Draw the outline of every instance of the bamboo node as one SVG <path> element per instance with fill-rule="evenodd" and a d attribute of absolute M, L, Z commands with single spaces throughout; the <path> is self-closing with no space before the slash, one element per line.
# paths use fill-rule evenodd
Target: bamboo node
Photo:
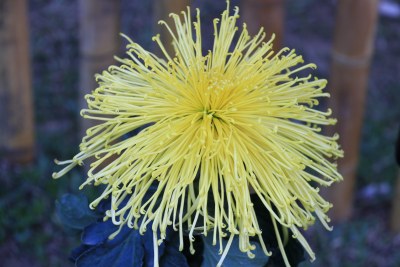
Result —
<path fill-rule="evenodd" d="M 350 67 L 358 68 L 367 67 L 369 64 L 372 53 L 367 54 L 362 57 L 358 57 L 350 56 L 340 52 L 333 50 L 332 51 L 332 58 L 335 63 L 337 63 Z"/>

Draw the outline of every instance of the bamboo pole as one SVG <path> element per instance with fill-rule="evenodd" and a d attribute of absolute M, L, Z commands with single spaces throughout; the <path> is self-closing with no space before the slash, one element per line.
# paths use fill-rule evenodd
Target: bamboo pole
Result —
<path fill-rule="evenodd" d="M 396 183 L 396 188 L 394 192 L 394 196 L 392 204 L 391 216 L 390 227 L 392 231 L 396 233 L 400 233 L 400 168 L 398 171 Z M 397 164 L 400 166 L 400 128 L 399 130 L 397 140 L 395 148 L 395 156 Z"/>
<path fill-rule="evenodd" d="M 172 57 L 176 54 L 173 52 L 172 39 L 167 29 L 163 26 L 160 27 L 158 24 L 158 21 L 162 20 L 166 21 L 171 26 L 173 21 L 169 16 L 170 13 L 180 14 L 181 11 L 186 11 L 186 7 L 189 6 L 190 2 L 189 0 L 157 0 L 154 4 L 154 32 L 160 33 L 160 37 L 167 51 Z M 161 55 L 161 51 L 157 46 L 156 52 Z"/>
<path fill-rule="evenodd" d="M 14 162 L 25 163 L 32 161 L 34 157 L 34 132 L 33 113 L 30 60 L 29 49 L 29 39 L 27 15 L 27 5 L 26 0 L 2 0 L 0 3 L 0 120 L 1 124 L 0 137 L 0 156 Z"/>
<path fill-rule="evenodd" d="M 391 214 L 391 218 L 390 227 L 392 231 L 396 233 L 400 233 L 400 171 L 399 169 L 397 177 L 396 186 L 394 193 L 394 196 L 392 204 Z"/>
<path fill-rule="evenodd" d="M 368 77 L 370 61 L 373 50 L 373 46 L 377 17 L 377 12 L 378 0 L 339 0 L 338 4 L 333 49 L 330 82 L 331 97 L 328 104 L 332 107 L 334 112 L 333 116 L 337 118 L 338 122 L 336 126 L 331 128 L 340 134 L 340 142 L 345 154 L 344 158 L 339 160 L 339 170 L 345 179 L 341 182 L 334 185 L 327 193 L 327 198 L 332 202 L 334 206 L 331 212 L 331 216 L 334 221 L 342 221 L 347 219 L 351 216 L 352 210 L 353 192 L 356 179 L 356 171 L 358 160 L 359 146 L 363 117 L 364 106 Z"/>
<path fill-rule="evenodd" d="M 86 108 L 87 105 L 84 96 L 94 90 L 97 86 L 94 76 L 96 73 L 100 73 L 115 62 L 113 56 L 117 54 L 119 47 L 119 20 L 120 0 L 79 0 L 80 22 L 80 52 L 81 56 L 80 67 L 80 108 Z M 81 124 L 82 137 L 86 129 L 94 125 L 93 121 L 82 119 Z"/>
<path fill-rule="evenodd" d="M 284 11 L 285 7 L 284 4 L 284 0 L 241 0 L 240 14 L 243 19 L 241 20 L 246 23 L 249 31 L 253 35 L 257 33 L 261 27 L 264 27 L 264 31 L 267 33 L 266 38 L 269 39 L 273 33 L 276 35 L 273 43 L 274 51 L 278 50 L 282 47 L 282 43 L 284 28 Z"/>

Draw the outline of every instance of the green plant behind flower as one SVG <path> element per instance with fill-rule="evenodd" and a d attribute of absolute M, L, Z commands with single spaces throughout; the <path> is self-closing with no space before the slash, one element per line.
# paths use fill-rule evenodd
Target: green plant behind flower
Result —
<path fill-rule="evenodd" d="M 111 198 L 111 208 L 106 212 L 105 219 L 109 218 L 117 225 L 138 228 L 144 233 L 151 222 L 154 239 L 155 259 L 157 259 L 157 246 L 165 237 L 167 228 L 171 226 L 180 233 L 180 249 L 183 249 L 183 233 L 188 230 L 191 241 L 195 231 L 212 236 L 214 245 L 218 244 L 222 262 L 235 236 L 239 236 L 239 248 L 251 258 L 254 247 L 249 238 L 257 235 L 265 254 L 270 255 L 263 241 L 250 194 L 254 192 L 270 212 L 278 243 L 287 265 L 283 241 L 278 229 L 278 224 L 292 232 L 314 260 L 314 255 L 298 228 L 306 228 L 314 223 L 316 215 L 327 228 L 328 218 L 325 214 L 331 206 L 318 193 L 317 184 L 327 186 L 342 178 L 331 160 L 344 155 L 337 143 L 338 136 L 323 136 L 320 126 L 334 124 L 336 120 L 329 118 L 331 110 L 324 112 L 314 109 L 319 99 L 330 95 L 322 90 L 327 82 L 310 76 L 297 78 L 302 70 L 316 67 L 312 64 L 300 65 L 304 60 L 286 47 L 277 53 L 272 52 L 272 40 L 264 42 L 265 35 L 262 29 L 256 36 L 250 37 L 245 25 L 239 35 L 237 25 L 238 9 L 230 16 L 229 4 L 220 19 L 214 19 L 214 45 L 212 50 L 203 55 L 199 13 L 196 22 L 192 23 L 189 9 L 180 16 L 171 13 L 175 28 L 170 28 L 163 20 L 173 39 L 175 55 L 168 54 L 158 36 L 154 37 L 167 60 L 160 59 L 129 39 L 127 58 L 119 60 L 121 66 L 112 66 L 97 77 L 100 86 L 91 94 L 86 96 L 89 108 L 82 110 L 82 117 L 102 122 L 88 130 L 80 146 L 81 151 L 73 159 L 56 163 L 68 165 L 52 177 L 58 178 L 88 158 L 93 159 L 86 181 L 80 186 L 105 184 L 105 191 L 89 205 L 94 209 L 102 199 Z M 156 181 L 159 187 L 149 200 L 142 201 L 147 190 Z M 124 139 L 123 137 L 142 127 L 146 127 L 136 135 Z M 223 247 L 223 237 L 228 237 L 227 245 Z M 127 205 L 120 205 L 126 199 Z"/>

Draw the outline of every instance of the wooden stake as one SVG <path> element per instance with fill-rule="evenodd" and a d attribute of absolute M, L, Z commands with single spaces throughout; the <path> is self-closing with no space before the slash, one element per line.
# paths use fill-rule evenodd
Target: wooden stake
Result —
<path fill-rule="evenodd" d="M 338 119 L 337 125 L 331 129 L 340 134 L 340 142 L 344 151 L 344 158 L 338 161 L 339 169 L 345 180 L 334 185 L 329 190 L 326 197 L 332 202 L 334 206 L 332 210 L 331 217 L 334 221 L 342 221 L 347 219 L 351 216 L 352 210 L 353 192 L 356 179 L 356 171 L 358 160 L 359 146 L 363 117 L 364 104 L 367 85 L 370 61 L 372 55 L 377 17 L 377 12 L 378 0 L 339 0 L 338 4 L 332 59 L 330 83 L 329 87 L 331 92 L 331 97 L 328 104 L 334 111 L 333 116 Z"/>
<path fill-rule="evenodd" d="M 166 28 L 162 25 L 158 25 L 158 21 L 162 20 L 166 21 L 169 25 L 173 25 L 173 20 L 169 16 L 170 13 L 175 13 L 179 15 L 181 11 L 187 11 L 187 6 L 191 5 L 189 0 L 157 0 L 154 5 L 154 23 L 155 33 L 159 33 L 162 41 L 167 51 L 171 56 L 175 56 L 175 53 L 173 52 L 172 39 L 169 33 Z M 161 56 L 161 51 L 157 46 L 156 51 Z"/>
<path fill-rule="evenodd" d="M 281 48 L 282 48 L 282 43 L 284 28 L 284 0 L 246 0 L 241 2 L 240 12 L 242 19 L 242 21 L 246 23 L 248 28 L 249 32 L 253 35 L 257 33 L 261 27 L 264 27 L 264 31 L 266 32 L 266 39 L 268 40 L 274 32 L 276 34 L 275 39 L 273 43 L 275 52 Z"/>
<path fill-rule="evenodd" d="M 0 157 L 5 158 L 14 162 L 25 163 L 32 161 L 34 157 L 34 131 L 31 76 L 29 46 L 29 38 L 27 16 L 27 5 L 26 0 L 2 0 L 0 3 L 0 120 L 1 124 L 0 135 Z"/>
<path fill-rule="evenodd" d="M 119 48 L 119 20 L 120 0 L 79 0 L 80 22 L 80 51 L 81 55 L 80 70 L 80 108 L 86 108 L 87 106 L 84 96 L 94 90 L 97 86 L 94 75 L 100 73 L 114 63 L 114 57 L 117 53 Z M 81 122 L 82 137 L 86 129 L 94 125 L 94 122 L 83 118 Z"/>

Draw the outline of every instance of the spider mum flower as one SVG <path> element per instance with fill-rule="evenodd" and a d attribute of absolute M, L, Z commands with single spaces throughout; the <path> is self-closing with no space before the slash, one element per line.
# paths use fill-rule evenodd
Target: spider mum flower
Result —
<path fill-rule="evenodd" d="M 186 230 L 191 241 L 195 232 L 212 235 L 214 245 L 218 244 L 222 262 L 234 237 L 238 236 L 240 249 L 251 257 L 254 247 L 249 238 L 257 235 L 265 254 L 270 255 L 261 237 L 261 232 L 250 197 L 255 192 L 270 214 L 280 249 L 288 266 L 279 227 L 289 229 L 314 259 L 314 254 L 298 229 L 313 225 L 316 216 L 328 229 L 326 212 L 332 206 L 318 194 L 318 185 L 327 186 L 341 178 L 334 160 L 343 154 L 337 143 L 338 137 L 321 135 L 321 126 L 334 124 L 336 120 L 329 118 L 331 110 L 325 112 L 315 109 L 319 98 L 330 96 L 323 90 L 327 81 L 310 76 L 300 76 L 303 70 L 316 68 L 314 64 L 302 65 L 303 59 L 292 50 L 285 48 L 275 54 L 272 50 L 272 39 L 265 43 L 263 29 L 252 38 L 243 24 L 240 34 L 237 26 L 238 8 L 230 15 L 229 2 L 220 19 L 214 19 L 214 42 L 212 50 L 203 54 L 199 10 L 196 21 L 192 23 L 189 9 L 180 16 L 171 14 L 175 24 L 172 28 L 162 21 L 172 35 L 175 55 L 168 54 L 158 36 L 154 37 L 166 59 L 161 59 L 129 39 L 127 58 L 119 59 L 120 66 L 112 66 L 97 77 L 100 86 L 87 97 L 88 109 L 82 110 L 82 117 L 99 121 L 99 124 L 89 129 L 80 146 L 80 152 L 73 159 L 56 163 L 68 165 L 52 177 L 58 178 L 86 159 L 93 158 L 87 179 L 81 186 L 105 184 L 104 192 L 89 205 L 94 209 L 102 199 L 111 198 L 111 208 L 105 213 L 115 224 L 139 229 L 143 233 L 151 222 L 156 253 L 158 244 L 165 238 L 167 228 L 171 226 L 180 233 L 180 249 L 183 249 L 183 234 Z M 152 184 L 157 184 L 157 189 L 148 200 L 143 201 L 144 196 Z M 223 247 L 223 237 L 228 237 L 227 245 Z M 128 135 L 134 131 L 138 131 L 137 135 Z"/>

